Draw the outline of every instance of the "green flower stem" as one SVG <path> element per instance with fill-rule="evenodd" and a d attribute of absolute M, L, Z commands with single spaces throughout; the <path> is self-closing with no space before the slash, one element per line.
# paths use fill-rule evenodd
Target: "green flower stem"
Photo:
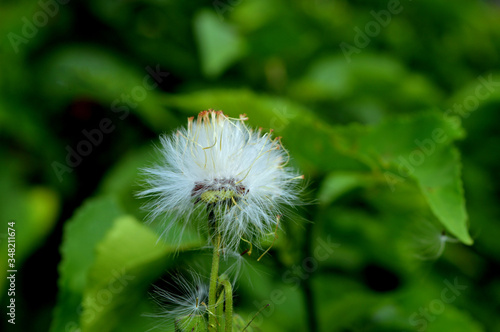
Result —
<path fill-rule="evenodd" d="M 217 284 L 219 268 L 219 252 L 220 242 L 221 238 L 219 233 L 217 236 L 217 243 L 214 247 L 213 253 L 212 266 L 210 277 L 209 300 L 208 307 L 211 312 L 209 314 L 209 323 L 208 330 L 211 332 L 218 332 L 217 324 L 217 320 L 215 315 L 216 303 Z"/>
<path fill-rule="evenodd" d="M 223 274 L 219 279 L 219 282 L 223 285 L 224 289 L 225 299 L 225 332 L 232 332 L 233 305 L 232 290 L 232 286 L 230 282 L 227 277 Z"/>
<path fill-rule="evenodd" d="M 217 303 L 217 307 L 216 311 L 217 313 L 216 315 L 217 321 L 219 325 L 219 331 L 222 331 L 225 325 L 224 318 L 224 289 L 221 290 Z"/>

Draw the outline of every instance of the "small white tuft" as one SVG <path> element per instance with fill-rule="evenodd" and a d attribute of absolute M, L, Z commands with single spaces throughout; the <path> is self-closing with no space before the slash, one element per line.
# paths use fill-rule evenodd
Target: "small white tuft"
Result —
<path fill-rule="evenodd" d="M 152 298 L 157 307 L 157 311 L 153 313 L 144 314 L 144 316 L 160 319 L 155 328 L 170 328 L 175 326 L 176 330 L 183 330 L 192 325 L 195 319 L 206 319 L 208 296 L 209 289 L 208 284 L 203 283 L 200 276 L 193 272 L 189 273 L 192 278 L 188 279 L 181 275 L 176 275 L 173 279 L 173 283 L 168 283 L 169 287 L 172 287 L 172 291 L 165 290 L 155 285 L 151 295 Z"/>
<path fill-rule="evenodd" d="M 421 260 L 436 260 L 442 255 L 446 247 L 446 243 L 455 243 L 459 241 L 457 240 L 446 233 L 441 226 L 433 221 L 424 219 L 418 221 L 416 225 L 414 226 L 412 235 L 413 239 L 411 246 L 414 252 L 415 257 Z"/>
<path fill-rule="evenodd" d="M 164 232 L 170 232 L 176 223 L 175 229 L 182 229 L 202 215 L 213 213 L 218 219 L 217 229 L 222 238 L 222 248 L 237 250 L 240 241 L 253 242 L 265 235 L 274 232 L 278 215 L 284 214 L 286 206 L 293 206 L 299 203 L 298 197 L 300 190 L 299 184 L 303 178 L 287 165 L 290 158 L 286 149 L 282 146 L 280 137 L 273 138 L 271 133 L 262 134 L 261 130 L 255 131 L 245 125 L 246 116 L 242 116 L 238 119 L 229 118 L 220 111 L 202 111 L 196 120 L 189 118 L 187 128 L 181 128 L 174 134 L 160 137 L 161 145 L 160 149 L 161 163 L 144 170 L 146 187 L 138 196 L 151 199 L 146 207 L 150 212 L 149 218 L 155 219 L 162 215 L 167 221 Z M 208 223 L 199 223 L 197 227 L 206 228 Z"/>

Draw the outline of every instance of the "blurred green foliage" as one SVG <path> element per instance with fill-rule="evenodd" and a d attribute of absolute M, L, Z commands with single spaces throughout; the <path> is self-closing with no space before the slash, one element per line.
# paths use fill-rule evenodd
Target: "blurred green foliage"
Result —
<path fill-rule="evenodd" d="M 139 169 L 155 160 L 152 144 L 160 133 L 168 133 L 205 108 L 221 109 L 232 117 L 247 113 L 251 126 L 274 129 L 309 182 L 305 199 L 310 203 L 282 221 L 283 230 L 269 255 L 257 263 L 258 252 L 246 257 L 236 284 L 235 310 L 241 317 L 239 324 L 247 323 L 265 304 L 270 304 L 254 320 L 253 328 L 268 331 L 499 331 L 500 282 L 496 273 L 500 265 L 499 147 L 500 65 L 500 8 L 497 1 L 393 0 L 331 0 L 104 1 L 21 0 L 0 2 L 0 202 L 2 257 L 0 264 L 2 306 L 7 304 L 7 222 L 16 221 L 16 327 L 2 319 L 2 329 L 29 331 L 142 331 L 161 326 L 162 320 L 143 316 L 156 310 L 147 293 L 151 284 L 189 266 L 207 272 L 206 243 L 190 231 L 181 239 L 160 236 L 161 226 L 142 223 L 147 213 L 133 194 L 140 189 Z"/>

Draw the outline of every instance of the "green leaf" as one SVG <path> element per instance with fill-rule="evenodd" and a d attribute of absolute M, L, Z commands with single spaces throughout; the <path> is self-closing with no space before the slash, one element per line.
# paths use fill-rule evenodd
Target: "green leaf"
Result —
<path fill-rule="evenodd" d="M 106 197 L 100 197 L 89 200 L 80 208 L 76 212 L 66 224 L 64 231 L 63 242 L 61 249 L 62 260 L 59 266 L 59 288 L 58 301 L 51 328 L 53 332 L 65 331 L 70 327 L 78 328 L 79 324 L 82 296 L 85 287 L 87 274 L 95 259 L 95 254 L 94 249 L 97 244 L 111 227 L 114 220 L 123 213 L 121 209 L 113 198 Z"/>
<path fill-rule="evenodd" d="M 367 174 L 356 172 L 332 172 L 326 177 L 321 186 L 318 196 L 319 202 L 323 205 L 328 205 L 346 193 L 358 187 L 363 187 L 374 183 L 374 179 Z"/>
<path fill-rule="evenodd" d="M 203 11 L 194 17 L 194 30 L 200 52 L 202 69 L 205 75 L 209 77 L 214 77 L 218 76 L 234 62 L 244 55 L 245 51 L 245 47 L 244 40 L 238 34 L 232 26 L 227 23 L 222 22 L 217 16 L 214 11 Z"/>
<path fill-rule="evenodd" d="M 0 173 L 0 195 L 2 198 L 0 201 L 0 218 L 3 222 L 0 232 L 0 248 L 6 257 L 0 261 L 0 290 L 3 290 L 7 280 L 5 277 L 8 269 L 14 269 L 8 267 L 7 255 L 8 251 L 8 228 L 13 228 L 15 232 L 15 269 L 21 269 L 22 264 L 43 242 L 50 233 L 56 222 L 60 206 L 59 195 L 53 190 L 49 188 L 40 186 L 36 186 L 29 188 L 25 187 L 18 178 L 6 172 L 8 166 L 5 162 L 2 167 L 6 167 Z M 13 227 L 7 223 L 14 222 Z M 6 291 L 2 296 L 7 295 Z"/>
<path fill-rule="evenodd" d="M 167 244 L 162 241 L 158 241 L 158 236 L 146 226 L 130 216 L 122 216 L 115 221 L 112 228 L 101 243 L 96 247 L 96 258 L 90 270 L 87 284 L 85 288 L 83 303 L 84 309 L 81 319 L 83 331 L 114 331 L 120 324 L 122 317 L 133 316 L 139 316 L 144 313 L 138 311 L 138 303 L 147 295 L 146 290 L 157 277 L 173 263 L 173 254 L 178 248 L 177 244 Z M 197 241 L 183 243 L 183 249 L 195 248 L 201 244 Z"/>
<path fill-rule="evenodd" d="M 451 141 L 464 137 L 463 130 L 454 123 L 448 121 L 438 113 L 426 113 L 407 117 L 392 119 L 373 127 L 352 126 L 345 128 L 336 128 L 336 141 L 339 147 L 347 153 L 361 160 L 378 172 L 382 172 L 391 190 L 396 191 L 398 184 L 406 181 L 411 178 L 417 182 L 432 211 L 449 232 L 456 236 L 459 240 L 466 244 L 472 244 L 472 240 L 468 232 L 464 193 L 461 177 L 461 165 L 458 151 L 454 147 Z"/>
<path fill-rule="evenodd" d="M 467 224 L 468 215 L 466 210 L 463 186 L 461 175 L 461 164 L 459 151 L 453 147 L 449 147 L 438 154 L 431 155 L 426 162 L 427 166 L 417 169 L 415 173 L 419 186 L 434 213 L 446 228 L 450 232 L 463 242 L 470 245 L 473 241 L 469 234 Z"/>
<path fill-rule="evenodd" d="M 106 174 L 99 186 L 98 193 L 105 195 L 113 195 L 117 198 L 128 214 L 131 214 L 140 219 L 144 218 L 147 212 L 140 209 L 141 201 L 134 196 L 141 188 L 138 183 L 140 169 L 143 168 L 154 160 L 153 145 L 141 149 L 131 151 L 124 155 Z"/>

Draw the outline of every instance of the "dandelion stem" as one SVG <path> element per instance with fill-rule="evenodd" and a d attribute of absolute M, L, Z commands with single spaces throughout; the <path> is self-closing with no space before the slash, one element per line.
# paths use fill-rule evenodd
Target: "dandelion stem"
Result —
<path fill-rule="evenodd" d="M 232 325 L 233 305 L 232 292 L 232 288 L 231 284 L 226 275 L 222 274 L 218 281 L 223 285 L 224 289 L 225 299 L 225 332 L 232 332 Z"/>
<path fill-rule="evenodd" d="M 223 287 L 221 291 L 219 294 L 219 296 L 217 302 L 217 307 L 216 311 L 217 321 L 219 325 L 219 331 L 222 331 L 225 325 L 224 316 L 224 295 L 225 293 Z"/>
<path fill-rule="evenodd" d="M 217 332 L 218 330 L 217 326 L 216 307 L 216 300 L 217 284 L 219 268 L 219 252 L 221 237 L 219 233 L 217 233 L 216 238 L 214 245 L 212 264 L 211 272 L 210 277 L 209 300 L 209 304 L 208 306 L 211 313 L 209 313 L 209 321 L 208 330 L 211 332 Z M 216 222 L 214 213 L 211 210 L 209 213 L 209 225 Z"/>

